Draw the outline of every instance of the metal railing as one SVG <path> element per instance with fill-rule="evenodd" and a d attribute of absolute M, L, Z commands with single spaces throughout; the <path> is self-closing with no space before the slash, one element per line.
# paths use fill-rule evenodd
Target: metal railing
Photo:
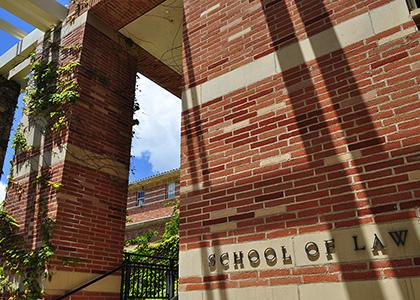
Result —
<path fill-rule="evenodd" d="M 124 263 L 122 271 L 121 294 L 121 299 L 127 300 L 142 299 L 172 299 L 177 296 L 178 284 L 178 267 L 175 260 L 163 257 L 140 255 L 129 253 L 124 253 Z"/>
<path fill-rule="evenodd" d="M 177 299 L 178 281 L 178 266 L 175 260 L 168 258 L 155 256 L 141 255 L 130 253 L 124 253 L 124 261 L 122 265 L 81 285 L 73 290 L 66 292 L 63 296 L 59 296 L 56 300 L 62 300 L 67 299 L 78 292 L 121 270 L 121 299 L 131 300 L 150 299 L 169 299 L 167 300 Z"/>

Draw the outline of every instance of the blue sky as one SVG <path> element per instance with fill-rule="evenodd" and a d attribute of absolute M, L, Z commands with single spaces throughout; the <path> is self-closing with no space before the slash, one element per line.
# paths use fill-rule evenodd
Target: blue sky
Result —
<path fill-rule="evenodd" d="M 140 120 L 140 125 L 134 129 L 135 133 L 133 140 L 130 178 L 130 182 L 178 167 L 180 163 L 180 130 L 181 100 L 174 96 L 143 76 L 141 76 L 138 83 L 139 89 L 136 93 L 136 98 L 140 105 L 141 109 L 136 114 L 136 118 Z M 31 32 L 34 28 L 30 25 L 4 10 L 0 8 L 0 17 L 27 32 Z M 13 152 L 9 143 L 8 152 L 7 152 L 0 184 L 0 202 L 4 197 L 4 191 L 7 181 L 7 175 L 10 169 L 9 161 L 13 158 Z M 0 29 L 0 55 L 2 54 L 15 44 L 18 40 Z M 21 117 L 22 105 L 22 95 L 21 95 L 16 113 L 11 137 Z M 56 0 L 65 6 L 69 0 Z"/>

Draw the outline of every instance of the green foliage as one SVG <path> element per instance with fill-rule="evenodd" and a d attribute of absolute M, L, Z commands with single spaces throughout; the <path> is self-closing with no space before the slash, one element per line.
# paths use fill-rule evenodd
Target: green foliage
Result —
<path fill-rule="evenodd" d="M 140 110 L 140 105 L 137 100 L 138 99 L 134 99 L 133 112 L 132 128 L 133 127 L 132 133 L 132 137 L 134 137 L 135 134 L 134 127 L 140 125 L 140 121 L 134 117 L 136 112 Z"/>
<path fill-rule="evenodd" d="M 41 225 L 41 230 L 42 242 L 41 246 L 35 249 L 31 249 L 26 243 L 22 235 L 18 233 L 19 229 L 19 225 L 13 217 L 2 208 L 0 208 L 0 294 L 6 297 L 10 300 L 31 300 L 43 298 L 43 291 L 40 281 L 42 277 L 48 277 L 47 265 L 49 260 L 54 254 L 52 246 L 49 241 L 52 228 L 54 221 L 50 218 L 45 218 Z"/>
<path fill-rule="evenodd" d="M 54 254 L 54 250 L 50 240 L 55 221 L 48 216 L 48 199 L 41 196 L 38 200 L 38 216 L 39 228 L 36 247 L 27 243 L 24 236 L 19 232 L 19 225 L 13 217 L 0 206 L 0 296 L 6 299 L 21 299 L 26 300 L 43 299 L 43 291 L 41 283 L 42 278 L 50 277 L 48 273 L 48 262 Z M 44 130 L 58 131 L 67 125 L 67 118 L 69 110 L 69 106 L 79 99 L 79 86 L 74 75 L 80 65 L 78 61 L 72 61 L 60 66 L 54 57 L 60 57 L 60 53 L 67 57 L 74 56 L 80 51 L 80 47 L 71 45 L 60 47 L 59 43 L 53 43 L 48 45 L 39 56 L 33 54 L 31 64 L 31 78 L 24 97 L 25 108 L 24 113 L 32 120 L 49 121 Z M 49 188 L 53 190 L 61 189 L 62 184 L 51 180 L 50 170 L 44 170 L 33 180 L 33 184 L 39 188 L 39 195 L 43 195 L 42 190 Z M 24 133 L 25 129 L 20 124 L 13 139 L 13 148 L 22 151 L 29 151 Z M 11 176 L 8 185 L 13 186 L 19 196 L 23 190 Z M 51 34 L 56 34 L 53 29 Z M 72 261 L 71 257 L 68 261 Z"/>
<path fill-rule="evenodd" d="M 71 61 L 64 65 L 58 65 L 56 61 L 49 58 L 45 59 L 42 57 L 49 56 L 44 53 L 41 58 L 34 54 L 32 55 L 31 66 L 31 78 L 27 88 L 25 89 L 26 94 L 23 99 L 25 105 L 24 112 L 29 118 L 39 118 L 42 120 L 48 120 L 48 124 L 45 129 L 49 129 L 53 131 L 57 131 L 63 128 L 67 125 L 67 117 L 69 105 L 77 101 L 79 97 L 79 86 L 74 76 L 74 74 L 80 65 L 78 61 Z M 13 148 L 22 151 L 26 151 L 30 150 L 26 142 L 23 125 L 19 125 L 13 138 Z M 59 52 L 66 53 L 71 51 L 76 52 L 80 51 L 80 47 L 72 45 L 61 47 L 55 43 L 50 43 L 49 47 L 44 51 L 47 53 Z"/>
<path fill-rule="evenodd" d="M 126 245 L 137 245 L 131 252 L 138 254 L 154 256 L 161 256 L 173 259 L 178 262 L 179 252 L 179 202 L 180 201 L 176 200 L 171 203 L 174 207 L 170 220 L 165 224 L 165 230 L 161 237 L 156 242 L 152 242 L 153 238 L 157 237 L 157 231 L 150 231 L 126 242 Z"/>
<path fill-rule="evenodd" d="M 20 123 L 16 129 L 15 134 L 12 139 L 12 148 L 18 151 L 26 151 L 28 148 L 27 141 L 21 124 Z"/>
<path fill-rule="evenodd" d="M 49 278 L 48 267 L 48 263 L 50 259 L 54 254 L 53 246 L 50 242 L 55 220 L 48 216 L 48 200 L 40 196 L 38 213 L 40 224 L 40 243 L 34 248 L 27 244 L 23 235 L 19 233 L 19 226 L 16 220 L 2 207 L 0 207 L 0 295 L 6 296 L 10 300 L 18 299 L 26 300 L 43 299 L 43 289 L 41 283 L 41 278 Z M 50 170 L 43 170 L 41 175 L 37 176 L 34 183 L 42 189 L 46 188 L 51 185 L 49 180 L 51 176 Z"/>
<path fill-rule="evenodd" d="M 62 265 L 71 266 L 79 264 L 86 262 L 86 260 L 80 258 L 68 257 L 58 257 L 56 258 L 64 264 Z"/>
<path fill-rule="evenodd" d="M 72 24 L 73 24 L 76 19 L 80 14 L 83 10 L 83 9 L 87 7 L 89 3 L 88 0 L 71 0 L 70 5 L 71 7 L 72 5 L 74 9 L 74 13 L 69 16 L 68 19 L 69 23 Z"/>
<path fill-rule="evenodd" d="M 150 245 L 152 239 L 158 235 L 157 231 L 151 230 L 149 230 L 149 231 L 134 238 L 126 241 L 126 246 L 133 245 L 137 245 L 136 250 L 134 253 L 140 254 L 151 255 L 149 251 Z M 144 248 L 143 250 L 139 250 L 140 248 Z"/>
<path fill-rule="evenodd" d="M 33 183 L 34 185 L 38 185 L 42 188 L 50 187 L 55 190 L 59 190 L 62 186 L 62 184 L 51 180 L 51 172 L 50 168 L 40 171 L 42 172 L 34 178 Z"/>
<path fill-rule="evenodd" d="M 47 182 L 49 186 L 50 186 L 55 190 L 59 190 L 63 185 L 61 183 L 52 181 L 50 180 L 47 181 Z"/>
<path fill-rule="evenodd" d="M 170 220 L 165 224 L 165 232 L 163 233 L 162 240 L 169 240 L 173 238 L 174 237 L 179 237 L 179 202 L 180 201 L 176 200 L 174 202 L 170 202 L 169 205 L 173 205 L 174 207 Z"/>
<path fill-rule="evenodd" d="M 41 174 L 37 175 L 33 181 L 34 186 L 35 185 L 38 185 L 42 187 L 45 187 L 47 184 L 51 176 L 49 170 L 43 170 L 42 169 Z"/>
<path fill-rule="evenodd" d="M 80 66 L 79 62 L 72 61 L 62 66 L 57 66 L 57 62 L 33 58 L 32 67 L 32 81 L 26 91 L 26 95 L 24 98 L 25 108 L 25 112 L 29 117 L 42 116 L 47 116 L 51 119 L 50 130 L 58 130 L 64 127 L 66 123 L 66 111 L 67 105 L 75 102 L 80 96 L 78 90 L 79 86 L 73 75 L 77 68 Z"/>

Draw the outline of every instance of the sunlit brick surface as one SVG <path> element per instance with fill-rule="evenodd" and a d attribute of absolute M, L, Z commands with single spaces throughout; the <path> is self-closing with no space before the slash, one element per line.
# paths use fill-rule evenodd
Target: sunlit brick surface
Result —
<path fill-rule="evenodd" d="M 242 76 L 252 77 L 252 74 L 230 73 L 229 82 L 238 86 L 236 90 L 184 111 L 182 130 L 181 197 L 181 252 L 187 257 L 195 249 L 201 249 L 205 269 L 207 255 L 222 245 L 253 245 L 259 241 L 284 237 L 291 238 L 304 234 L 359 227 L 365 224 L 379 224 L 418 218 L 420 187 L 418 183 L 420 165 L 418 152 L 420 147 L 418 110 L 419 106 L 419 35 L 407 17 L 401 17 L 401 23 L 387 27 L 387 20 L 376 22 L 374 16 L 396 4 L 405 6 L 405 2 L 377 1 L 323 1 L 214 1 L 210 2 L 185 1 L 186 29 L 184 33 L 184 77 L 193 103 L 207 96 L 206 83 L 237 68 L 274 53 L 273 61 L 282 72 L 241 87 Z M 313 267 L 274 267 L 272 271 L 229 271 L 216 276 L 181 276 L 182 289 L 188 299 L 188 291 L 225 289 L 252 286 L 261 286 L 376 279 L 395 277 L 420 276 L 420 268 L 414 256 L 399 260 L 382 260 L 374 262 L 334 263 Z M 348 38 L 334 35 L 341 23 L 370 16 L 373 21 L 373 30 L 367 37 L 326 54 L 327 42 L 333 47 Z M 290 58 L 281 56 L 283 48 L 306 39 Z M 350 41 L 359 29 L 355 26 L 346 33 Z M 289 68 L 288 59 L 302 62 Z M 408 17 L 408 10 L 402 8 L 402 14 Z M 307 59 L 310 50 L 315 59 Z M 419 228 L 410 228 L 414 235 Z"/>

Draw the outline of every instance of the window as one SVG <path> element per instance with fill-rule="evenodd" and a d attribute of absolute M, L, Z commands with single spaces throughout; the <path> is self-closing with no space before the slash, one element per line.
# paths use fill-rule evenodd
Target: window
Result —
<path fill-rule="evenodd" d="M 171 199 L 175 198 L 176 186 L 177 185 L 173 182 L 167 184 L 167 199 Z"/>
<path fill-rule="evenodd" d="M 143 191 L 139 191 L 137 194 L 137 206 L 143 206 L 145 202 L 145 192 Z"/>

